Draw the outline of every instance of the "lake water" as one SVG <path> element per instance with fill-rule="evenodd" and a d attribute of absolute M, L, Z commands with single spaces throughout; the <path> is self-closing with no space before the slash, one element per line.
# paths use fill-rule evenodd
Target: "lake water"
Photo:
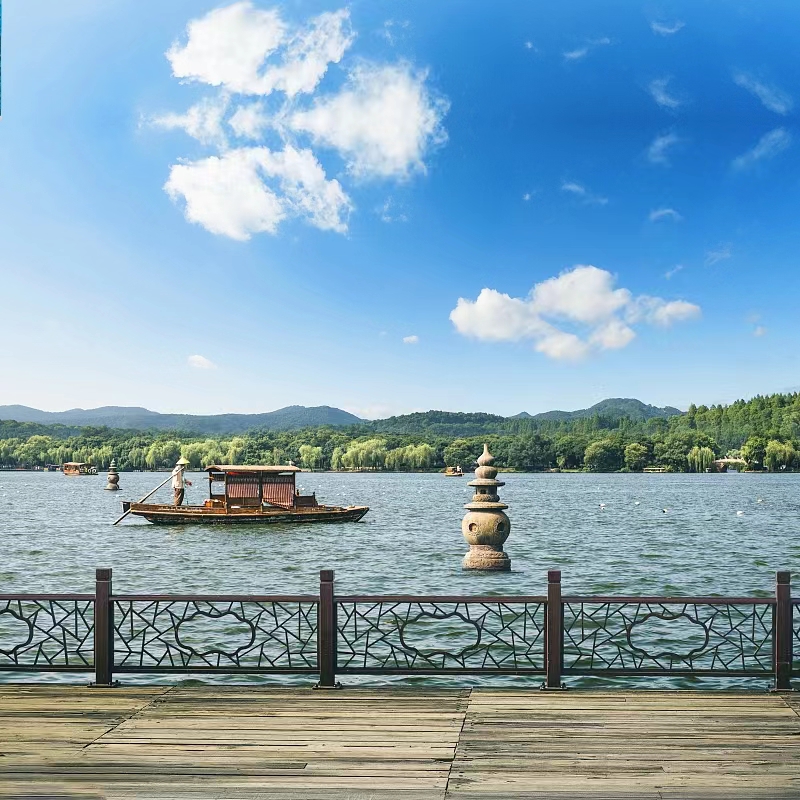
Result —
<path fill-rule="evenodd" d="M 156 526 L 130 518 L 117 528 L 110 525 L 121 512 L 120 499 L 138 499 L 167 476 L 161 474 L 122 473 L 119 493 L 104 492 L 105 476 L 70 478 L 58 473 L 0 471 L 0 592 L 93 592 L 95 567 L 113 566 L 116 593 L 316 593 L 320 568 L 335 569 L 338 593 L 479 594 L 545 594 L 547 569 L 561 568 L 564 593 L 770 596 L 774 591 L 775 570 L 786 569 L 800 575 L 800 475 L 505 474 L 501 497 L 508 504 L 512 530 L 505 547 L 512 560 L 511 574 L 463 573 L 460 562 L 467 548 L 459 529 L 464 505 L 472 497 L 467 478 L 446 478 L 439 474 L 353 474 L 319 473 L 298 475 L 298 484 L 327 504 L 368 504 L 371 510 L 361 523 L 302 526 Z M 187 503 L 201 503 L 207 492 L 206 476 L 200 472 L 187 492 Z M 167 486 L 154 499 L 168 500 Z"/>

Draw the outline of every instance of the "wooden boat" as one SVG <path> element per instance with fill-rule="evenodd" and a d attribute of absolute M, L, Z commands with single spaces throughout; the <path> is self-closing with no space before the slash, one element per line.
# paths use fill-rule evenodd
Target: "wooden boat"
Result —
<path fill-rule="evenodd" d="M 67 462 L 62 465 L 62 471 L 65 475 L 72 476 L 97 475 L 98 473 L 96 467 L 90 464 L 82 462 Z"/>
<path fill-rule="evenodd" d="M 454 467 L 446 467 L 444 475 L 447 477 L 462 477 L 464 474 L 460 466 Z"/>
<path fill-rule="evenodd" d="M 350 506 L 346 507 L 319 505 L 314 494 L 301 496 L 295 486 L 295 474 L 301 470 L 295 466 L 258 466 L 212 465 L 207 468 L 209 484 L 209 497 L 202 506 L 180 506 L 161 504 L 123 502 L 123 511 L 142 517 L 153 523 L 169 524 L 184 523 L 257 523 L 261 524 L 327 522 L 347 522 L 360 520 L 370 509 L 366 506 Z"/>

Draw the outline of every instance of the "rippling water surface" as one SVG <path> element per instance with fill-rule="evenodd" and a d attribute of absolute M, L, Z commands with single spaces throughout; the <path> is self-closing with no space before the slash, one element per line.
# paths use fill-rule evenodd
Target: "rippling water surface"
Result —
<path fill-rule="evenodd" d="M 120 499 L 138 499 L 167 476 L 149 473 L 122 473 L 120 493 L 105 492 L 105 476 L 70 478 L 58 473 L 0 471 L 0 592 L 93 592 L 95 566 L 113 566 L 116 593 L 317 593 L 319 568 L 335 569 L 338 593 L 481 594 L 544 594 L 547 569 L 561 568 L 564 593 L 770 596 L 774 590 L 775 570 L 788 569 L 800 574 L 800 475 L 505 474 L 501 498 L 508 503 L 512 529 L 505 547 L 512 560 L 511 574 L 474 574 L 461 571 L 461 559 L 467 548 L 460 531 L 460 520 L 472 493 L 465 478 L 446 478 L 440 474 L 349 474 L 319 473 L 298 475 L 298 484 L 327 504 L 368 504 L 371 510 L 361 523 L 275 526 L 155 526 L 132 518 L 116 528 L 110 525 L 120 512 Z M 193 474 L 186 501 L 199 504 L 207 494 L 205 474 Z M 155 499 L 168 500 L 166 487 Z"/>
<path fill-rule="evenodd" d="M 513 530 L 505 546 L 513 561 L 511 574 L 474 574 L 461 572 L 461 559 L 467 548 L 460 531 L 460 520 L 472 493 L 465 478 L 446 478 L 439 474 L 301 474 L 297 483 L 329 504 L 368 504 L 371 510 L 361 523 L 267 526 L 156 526 L 131 518 L 115 528 L 110 525 L 120 513 L 120 499 L 138 499 L 167 476 L 149 473 L 122 473 L 120 493 L 105 492 L 105 476 L 70 478 L 58 473 L 0 471 L 0 591 L 93 591 L 94 567 L 113 566 L 115 589 L 120 592 L 248 592 L 269 593 L 316 592 L 319 568 L 335 568 L 338 591 L 358 593 L 543 593 L 547 568 L 562 568 L 565 593 L 706 594 L 771 594 L 776 569 L 800 570 L 800 475 L 505 474 L 501 497 L 508 505 Z M 195 474 L 186 501 L 200 504 L 208 488 L 204 474 Z M 153 499 L 167 501 L 167 487 Z"/>

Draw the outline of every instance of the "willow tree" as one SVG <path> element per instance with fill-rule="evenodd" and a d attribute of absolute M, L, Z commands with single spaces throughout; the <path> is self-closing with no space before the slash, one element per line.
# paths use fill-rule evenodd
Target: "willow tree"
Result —
<path fill-rule="evenodd" d="M 708 447 L 693 446 L 687 455 L 687 461 L 691 472 L 704 472 L 710 468 L 715 459 L 714 451 Z"/>

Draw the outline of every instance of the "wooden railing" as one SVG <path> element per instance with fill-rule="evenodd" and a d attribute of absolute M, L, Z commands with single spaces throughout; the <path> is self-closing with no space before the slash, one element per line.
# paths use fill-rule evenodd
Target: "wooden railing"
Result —
<path fill-rule="evenodd" d="M 543 676 L 543 688 L 560 688 L 569 676 L 621 677 L 630 676 L 760 677 L 769 679 L 776 690 L 790 690 L 792 676 L 800 676 L 800 602 L 792 602 L 789 572 L 778 572 L 773 598 L 737 597 L 583 596 L 562 595 L 560 570 L 549 571 L 546 596 L 336 595 L 333 570 L 321 570 L 318 595 L 114 595 L 111 569 L 97 569 L 95 594 L 0 594 L 0 670 L 8 673 L 43 672 L 93 672 L 96 685 L 113 685 L 116 676 L 133 673 L 187 674 L 204 673 L 316 675 L 319 688 L 333 688 L 341 675 L 494 675 Z"/>

